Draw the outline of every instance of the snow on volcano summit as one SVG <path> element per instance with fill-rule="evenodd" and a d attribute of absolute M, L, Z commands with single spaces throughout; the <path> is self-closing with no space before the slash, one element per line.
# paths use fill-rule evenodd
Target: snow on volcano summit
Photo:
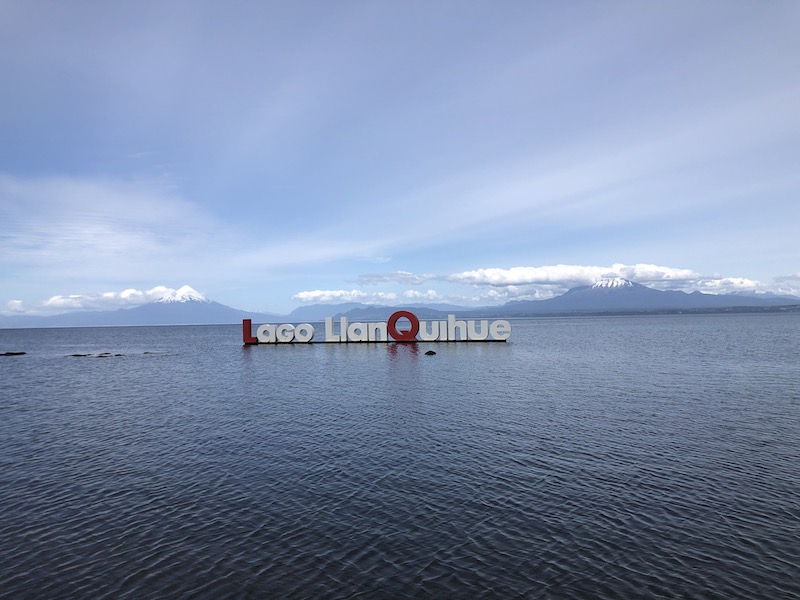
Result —
<path fill-rule="evenodd" d="M 211 302 L 206 298 L 188 285 L 184 285 L 176 290 L 165 288 L 164 293 L 156 302 L 163 303 L 182 303 L 195 301 L 198 302 Z"/>
<path fill-rule="evenodd" d="M 634 287 L 634 283 L 626 279 L 617 277 L 618 278 L 612 278 L 602 279 L 592 285 L 592 289 L 605 288 L 617 288 Z"/>

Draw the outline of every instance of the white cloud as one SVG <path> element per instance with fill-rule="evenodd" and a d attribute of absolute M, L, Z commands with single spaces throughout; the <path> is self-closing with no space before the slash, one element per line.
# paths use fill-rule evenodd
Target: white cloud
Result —
<path fill-rule="evenodd" d="M 292 299 L 305 303 L 330 303 L 359 302 L 367 304 L 394 304 L 400 301 L 442 302 L 445 298 L 438 291 L 430 289 L 425 291 L 409 290 L 400 293 L 392 292 L 367 292 L 356 289 L 349 290 L 324 290 L 302 291 L 295 294 Z"/>
<path fill-rule="evenodd" d="M 372 293 L 366 293 L 362 291 L 353 289 L 354 290 L 324 290 L 302 291 L 295 294 L 293 299 L 306 303 L 333 303 L 356 302 L 368 303 L 391 302 L 397 300 L 397 294 L 380 292 Z"/>
<path fill-rule="evenodd" d="M 560 287 L 572 287 L 580 285 L 589 285 L 602 278 L 621 277 L 641 283 L 664 282 L 680 282 L 697 280 L 700 276 L 692 270 L 645 264 L 627 265 L 616 263 L 608 267 L 602 266 L 558 265 L 535 267 L 490 268 L 480 269 L 451 274 L 445 277 L 450 281 L 475 285 L 487 285 L 497 287 L 520 285 L 552 285 Z"/>
<path fill-rule="evenodd" d="M 22 300 L 11 300 L 6 303 L 6 311 L 9 313 L 20 313 L 24 312 L 24 308 Z"/>
<path fill-rule="evenodd" d="M 444 299 L 439 292 L 430 289 L 423 292 L 416 290 L 408 290 L 402 293 L 403 299 L 414 300 L 418 300 L 432 302 L 440 302 Z"/>
<path fill-rule="evenodd" d="M 472 297 L 472 302 L 479 304 L 499 304 L 514 300 L 541 300 L 551 298 L 564 292 L 566 289 L 562 287 L 551 285 L 510 285 L 501 287 L 482 288 L 477 295 Z"/>
<path fill-rule="evenodd" d="M 701 279 L 695 282 L 693 287 L 702 291 L 718 294 L 721 293 L 726 293 L 734 291 L 762 291 L 766 286 L 761 282 L 745 278 L 737 277 L 725 277 L 727 278 L 709 279 Z"/>

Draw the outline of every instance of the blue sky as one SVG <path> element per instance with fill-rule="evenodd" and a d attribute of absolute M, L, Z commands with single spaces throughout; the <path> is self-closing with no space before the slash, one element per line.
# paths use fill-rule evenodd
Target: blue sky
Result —
<path fill-rule="evenodd" d="M 238 308 L 285 313 L 304 303 L 356 300 L 400 305 L 423 301 L 490 305 L 520 298 L 545 298 L 605 276 L 622 276 L 657 288 L 724 292 L 742 289 L 800 294 L 800 2 L 790 1 L 622 2 L 139 2 L 135 3 L 0 1 L 0 141 L 0 311 L 6 314 L 134 305 L 161 290 L 189 284 L 207 297 Z"/>

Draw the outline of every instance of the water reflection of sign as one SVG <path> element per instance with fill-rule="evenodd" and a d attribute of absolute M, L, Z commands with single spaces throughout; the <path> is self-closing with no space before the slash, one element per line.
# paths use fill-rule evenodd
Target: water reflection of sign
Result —
<path fill-rule="evenodd" d="M 314 340 L 315 329 L 310 323 L 294 324 L 263 324 L 258 327 L 254 336 L 252 330 L 252 320 L 243 319 L 243 341 L 245 345 L 288 343 L 296 342 L 303 343 L 318 341 L 331 343 L 376 342 L 458 341 L 507 341 L 511 334 L 511 326 L 508 320 L 457 320 L 455 315 L 451 314 L 446 319 L 440 320 L 421 321 L 410 311 L 400 310 L 392 314 L 386 322 L 355 322 L 349 323 L 347 317 L 341 317 L 335 321 L 332 317 L 326 317 L 324 327 L 325 331 L 323 340 Z"/>

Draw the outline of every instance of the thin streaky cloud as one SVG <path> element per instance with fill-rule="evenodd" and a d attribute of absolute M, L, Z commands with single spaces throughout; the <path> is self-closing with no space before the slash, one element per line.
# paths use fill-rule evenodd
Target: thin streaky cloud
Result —
<path fill-rule="evenodd" d="M 796 251 L 800 148 L 798 3 L 705 2 L 578 4 L 510 3 L 501 7 L 455 3 L 315 5 L 165 1 L 133 7 L 96 2 L 52 4 L 35 1 L 6 5 L 0 27 L 0 113 L 9 117 L 0 121 L 0 302 L 6 312 L 38 305 L 48 298 L 103 294 L 103 290 L 149 289 L 167 282 L 187 282 L 225 304 L 288 314 L 299 290 L 361 291 L 396 295 L 428 289 L 442 298 L 500 302 L 509 297 L 544 297 L 586 280 L 578 266 L 655 265 L 700 274 L 694 279 L 653 279 L 649 286 L 723 292 L 751 284 L 761 291 L 786 291 L 794 282 L 777 279 L 800 270 Z M 540 283 L 484 269 L 545 269 L 571 265 L 573 273 Z"/>

